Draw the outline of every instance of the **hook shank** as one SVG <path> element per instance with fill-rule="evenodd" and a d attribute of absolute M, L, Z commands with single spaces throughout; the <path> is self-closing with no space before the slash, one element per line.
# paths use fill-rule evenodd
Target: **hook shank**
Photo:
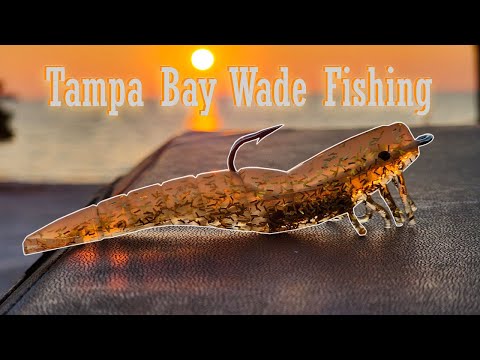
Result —
<path fill-rule="evenodd" d="M 264 138 L 277 130 L 283 126 L 283 124 L 278 125 L 245 135 L 236 140 L 232 146 L 229 153 L 227 160 L 228 165 L 228 169 L 233 172 L 237 172 L 237 170 L 234 163 L 235 161 L 236 154 L 240 147 L 246 143 L 257 139 L 257 144 Z"/>

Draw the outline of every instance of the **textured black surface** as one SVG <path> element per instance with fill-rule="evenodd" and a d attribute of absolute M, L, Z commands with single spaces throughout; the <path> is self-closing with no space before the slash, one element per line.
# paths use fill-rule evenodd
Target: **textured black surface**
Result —
<path fill-rule="evenodd" d="M 25 257 L 19 243 L 26 235 L 36 230 L 55 218 L 62 216 L 79 208 L 100 189 L 100 185 L 60 185 L 0 183 L 0 240 L 0 299 L 18 279 L 41 255 L 36 255 Z"/>
<path fill-rule="evenodd" d="M 476 127 L 413 129 L 414 136 L 430 131 L 436 136 L 435 141 L 422 149 L 421 157 L 405 173 L 408 188 L 417 205 L 417 225 L 393 229 L 384 229 L 378 215 L 367 225 L 368 235 L 359 239 L 346 220 L 321 225 L 316 228 L 278 235 L 263 235 L 188 227 L 168 227 L 148 230 L 123 237 L 81 246 L 58 252 L 48 260 L 2 304 L 0 311 L 11 314 L 251 314 L 454 314 L 480 313 L 480 268 L 479 201 L 480 187 L 479 148 L 480 128 Z M 187 134 L 176 139 L 137 177 L 128 181 L 130 189 L 184 175 L 223 168 L 229 148 L 237 135 L 210 134 Z M 263 166 L 287 169 L 358 131 L 294 131 L 282 130 L 256 145 L 252 144 L 242 147 L 237 158 L 237 166 Z"/>

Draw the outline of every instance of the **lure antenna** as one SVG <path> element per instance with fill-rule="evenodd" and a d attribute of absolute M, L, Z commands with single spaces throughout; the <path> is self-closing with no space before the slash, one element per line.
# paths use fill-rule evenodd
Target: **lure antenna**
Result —
<path fill-rule="evenodd" d="M 229 153 L 227 160 L 228 165 L 228 169 L 233 172 L 237 172 L 237 170 L 234 163 L 237 152 L 241 146 L 250 141 L 257 140 L 257 144 L 264 138 L 277 130 L 283 126 L 283 124 L 278 125 L 245 135 L 236 140 L 232 146 Z"/>

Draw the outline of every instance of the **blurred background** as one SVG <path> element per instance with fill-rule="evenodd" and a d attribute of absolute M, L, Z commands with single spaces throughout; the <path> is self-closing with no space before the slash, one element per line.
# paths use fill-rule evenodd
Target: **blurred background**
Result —
<path fill-rule="evenodd" d="M 124 173 L 172 136 L 184 130 L 212 131 L 226 129 L 258 129 L 283 122 L 289 128 L 354 128 L 371 127 L 396 121 L 405 121 L 409 126 L 436 125 L 462 125 L 476 123 L 476 76 L 475 50 L 473 46 L 206 46 L 214 56 L 214 64 L 205 71 L 198 70 L 191 64 L 191 55 L 199 46 L 1 46 L 0 51 L 0 77 L 4 99 L 2 109 L 12 114 L 9 125 L 15 136 L 8 141 L 0 141 L 0 182 L 52 183 L 105 183 Z M 367 65 L 376 66 L 378 79 L 385 76 L 385 67 L 391 65 L 395 68 L 394 76 L 411 78 L 428 77 L 433 78 L 431 112 L 423 117 L 414 114 L 414 108 L 351 108 L 339 106 L 327 108 L 322 105 L 325 76 L 322 69 L 323 65 L 349 65 L 351 69 L 350 77 L 365 76 Z M 107 116 L 105 108 L 52 108 L 48 106 L 49 84 L 43 77 L 44 65 L 65 65 L 67 77 L 117 77 L 125 79 L 137 77 L 143 82 L 144 108 L 121 107 L 118 118 Z M 232 93 L 227 66 L 258 65 L 259 75 L 272 80 L 279 76 L 278 66 L 289 66 L 289 78 L 302 77 L 307 85 L 307 101 L 303 107 L 235 108 L 231 98 Z M 179 70 L 180 78 L 214 77 L 218 79 L 210 116 L 199 117 L 197 108 L 186 108 L 181 104 L 168 108 L 159 105 L 161 87 L 160 66 L 174 66 Z"/>
<path fill-rule="evenodd" d="M 280 123 L 291 129 L 300 128 L 330 129 L 335 128 L 367 128 L 402 120 L 410 126 L 463 126 L 477 124 L 477 55 L 475 46 L 358 46 L 0 46 L 0 228 L 0 295 L 10 287 L 36 256 L 23 257 L 20 246 L 24 236 L 58 217 L 84 206 L 99 187 L 124 174 L 168 139 L 184 131 L 218 131 L 228 129 L 259 129 Z M 433 78 L 431 109 L 427 116 L 414 115 L 415 108 L 349 108 L 340 106 L 325 108 L 322 104 L 325 75 L 322 67 L 326 65 L 348 65 L 351 69 L 350 77 L 365 76 L 367 65 L 376 66 L 378 79 L 386 76 L 385 67 L 391 65 L 395 70 L 393 76 L 410 78 L 429 77 Z M 125 79 L 137 76 L 143 83 L 144 108 L 120 107 L 118 117 L 108 117 L 104 108 L 76 109 L 66 107 L 52 108 L 48 106 L 49 84 L 42 78 L 45 65 L 65 65 L 67 77 L 117 77 Z M 303 107 L 277 108 L 234 108 L 227 66 L 259 66 L 259 76 L 272 80 L 279 76 L 278 66 L 289 66 L 289 78 L 302 77 L 307 85 L 307 101 Z M 197 108 L 187 108 L 180 104 L 170 108 L 160 107 L 160 66 L 173 66 L 179 70 L 180 78 L 214 77 L 218 79 L 210 116 L 199 117 Z M 199 48 L 206 48 L 214 55 L 214 63 L 203 72 L 192 64 L 192 53 Z"/>

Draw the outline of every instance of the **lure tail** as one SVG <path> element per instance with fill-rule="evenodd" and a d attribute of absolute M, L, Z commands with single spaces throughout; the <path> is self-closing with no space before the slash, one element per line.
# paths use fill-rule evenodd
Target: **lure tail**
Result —
<path fill-rule="evenodd" d="M 96 205 L 92 205 L 58 219 L 27 236 L 23 243 L 23 248 L 24 254 L 29 254 L 43 251 L 54 248 L 59 248 L 71 245 L 96 241 L 101 240 L 103 233 L 100 224 Z"/>
<path fill-rule="evenodd" d="M 154 221 L 160 221 L 164 218 L 153 213 L 157 201 L 160 184 L 156 184 L 132 191 L 128 195 L 122 194 L 102 201 L 96 205 L 92 205 L 74 212 L 56 220 L 27 236 L 23 243 L 23 250 L 25 255 L 90 242 L 98 241 L 108 237 L 120 236 L 126 233 L 154 226 Z M 169 199 L 158 199 L 164 206 Z"/>

